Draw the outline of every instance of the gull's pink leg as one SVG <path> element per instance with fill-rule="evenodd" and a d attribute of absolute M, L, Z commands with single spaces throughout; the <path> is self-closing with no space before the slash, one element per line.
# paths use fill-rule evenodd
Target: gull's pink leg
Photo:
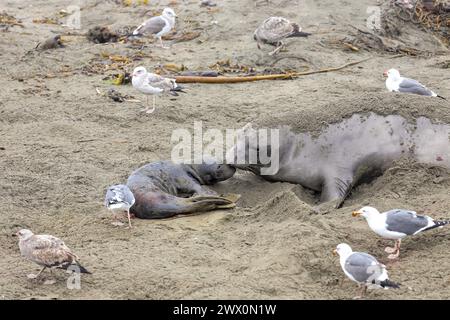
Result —
<path fill-rule="evenodd" d="M 397 239 L 396 245 L 396 249 L 395 253 L 389 255 L 388 258 L 389 259 L 396 259 L 398 258 L 400 253 L 401 239 L 399 239 L 398 241 Z"/>
<path fill-rule="evenodd" d="M 385 248 L 385 252 L 391 254 L 396 252 L 397 250 L 397 241 L 395 241 L 394 246 L 395 247 L 387 247 Z"/>
<path fill-rule="evenodd" d="M 146 109 L 146 113 L 153 113 L 155 111 L 156 107 L 156 97 L 157 96 L 153 95 L 153 107 L 151 110 L 149 107 Z"/>
<path fill-rule="evenodd" d="M 281 45 L 279 46 L 274 50 L 269 53 L 270 56 L 276 55 L 281 49 L 283 46 Z"/>
<path fill-rule="evenodd" d="M 127 213 L 129 225 L 129 229 L 130 228 L 132 227 L 131 222 L 130 210 L 128 208 Z"/>
<path fill-rule="evenodd" d="M 360 292 L 360 295 L 353 298 L 354 299 L 362 299 L 365 295 L 367 291 L 367 287 L 364 283 L 363 286 Z"/>
<path fill-rule="evenodd" d="M 165 49 L 169 49 L 169 47 L 165 46 L 164 45 L 162 39 L 162 37 L 159 37 L 160 44 L 161 48 Z"/>
<path fill-rule="evenodd" d="M 37 279 L 46 268 L 47 267 L 43 267 L 39 272 L 37 275 L 31 274 L 30 274 L 26 276 L 30 279 Z"/>

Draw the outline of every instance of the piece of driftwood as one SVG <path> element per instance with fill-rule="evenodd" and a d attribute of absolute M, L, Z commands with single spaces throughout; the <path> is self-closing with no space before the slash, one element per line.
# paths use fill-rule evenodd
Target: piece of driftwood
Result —
<path fill-rule="evenodd" d="M 301 72 L 297 72 L 282 74 L 263 75 L 249 76 L 239 76 L 233 77 L 221 76 L 215 77 L 193 76 L 175 76 L 177 83 L 207 83 L 211 84 L 232 83 L 251 82 L 256 81 L 267 80 L 290 79 L 296 78 L 296 77 L 314 74 L 332 72 L 341 70 L 348 67 L 356 65 L 371 59 L 372 58 L 367 58 L 362 60 L 352 62 L 338 67 L 315 70 L 311 71 Z"/>

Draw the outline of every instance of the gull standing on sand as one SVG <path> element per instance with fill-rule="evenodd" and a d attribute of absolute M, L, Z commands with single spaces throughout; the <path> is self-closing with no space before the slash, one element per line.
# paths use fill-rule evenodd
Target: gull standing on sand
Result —
<path fill-rule="evenodd" d="M 261 43 L 268 44 L 277 47 L 268 55 L 273 55 L 279 52 L 284 45 L 283 42 L 284 39 L 292 37 L 307 37 L 312 34 L 303 32 L 298 24 L 290 22 L 288 19 L 281 17 L 270 17 L 265 20 L 262 23 L 254 32 L 254 40 L 256 40 L 258 48 L 261 49 Z"/>
<path fill-rule="evenodd" d="M 170 32 L 173 28 L 175 24 L 175 20 L 177 16 L 172 8 L 164 8 L 162 15 L 153 17 L 147 20 L 135 29 L 132 34 L 134 36 L 139 36 L 145 34 L 152 34 L 156 36 L 159 40 L 160 44 L 162 48 L 169 48 L 164 46 L 162 41 L 162 37 Z"/>
<path fill-rule="evenodd" d="M 423 231 L 429 230 L 450 224 L 450 221 L 437 221 L 428 216 L 422 216 L 413 211 L 404 210 L 400 209 L 396 209 L 381 213 L 377 209 L 367 206 L 359 210 L 352 213 L 353 217 L 363 216 L 366 220 L 369 226 L 375 233 L 384 238 L 395 240 L 395 244 L 394 248 L 388 247 L 384 250 L 391 255 L 388 256 L 389 259 L 394 259 L 398 258 L 400 251 L 401 239 L 409 235 L 415 235 Z"/>
<path fill-rule="evenodd" d="M 114 185 L 108 188 L 105 199 L 105 207 L 110 210 L 115 214 L 118 211 L 122 212 L 126 212 L 128 217 L 129 226 L 131 229 L 131 223 L 130 208 L 135 204 L 135 198 L 129 187 L 125 185 L 120 184 L 118 185 Z"/>
<path fill-rule="evenodd" d="M 382 288 L 386 289 L 391 288 L 399 288 L 399 285 L 389 280 L 387 271 L 385 265 L 378 262 L 376 258 L 366 253 L 360 252 L 353 252 L 350 246 L 344 243 L 340 243 L 333 252 L 334 255 L 338 254 L 340 258 L 340 265 L 346 276 L 353 281 L 363 286 L 360 296 L 354 298 L 362 298 L 366 292 L 368 286 L 372 286 L 376 288 Z"/>
<path fill-rule="evenodd" d="M 445 98 L 437 94 L 426 87 L 416 80 L 408 78 L 405 78 L 401 76 L 398 70 L 394 69 L 389 70 L 384 72 L 384 76 L 387 77 L 386 82 L 386 88 L 391 92 L 411 93 L 425 96 L 436 97 L 446 100 Z"/>
<path fill-rule="evenodd" d="M 63 241 L 56 237 L 49 235 L 34 235 L 33 232 L 27 229 L 22 229 L 15 234 L 19 237 L 19 248 L 22 256 L 29 260 L 34 262 L 43 267 L 37 275 L 31 274 L 27 276 L 31 279 L 37 279 L 43 271 L 47 268 L 69 269 L 78 273 L 84 273 L 89 274 L 91 273 L 78 263 L 78 257 L 67 247 Z"/>
<path fill-rule="evenodd" d="M 148 73 L 144 67 L 138 67 L 134 69 L 132 76 L 132 84 L 134 88 L 143 93 L 147 95 L 147 107 L 144 111 L 148 113 L 154 112 L 155 108 L 156 100 L 156 96 L 161 94 L 166 93 L 170 94 L 174 96 L 178 96 L 177 92 L 181 92 L 185 93 L 184 88 L 178 85 L 175 79 L 165 78 L 156 74 L 152 73 Z M 150 110 L 148 103 L 148 95 L 153 95 L 153 109 Z"/>

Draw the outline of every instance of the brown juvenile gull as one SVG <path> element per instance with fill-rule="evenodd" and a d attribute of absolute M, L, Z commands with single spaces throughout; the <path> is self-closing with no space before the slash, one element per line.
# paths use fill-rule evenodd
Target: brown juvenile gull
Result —
<path fill-rule="evenodd" d="M 33 232 L 27 229 L 22 229 L 15 234 L 19 237 L 19 248 L 22 256 L 29 260 L 34 262 L 43 267 L 37 275 L 31 274 L 27 276 L 32 279 L 38 278 L 45 269 L 48 268 L 68 269 L 77 273 L 81 273 L 92 274 L 79 264 L 77 256 L 71 252 L 71 250 L 67 247 L 63 241 L 56 237 L 49 235 L 34 235 Z"/>
<path fill-rule="evenodd" d="M 254 34 L 254 38 L 257 42 L 258 48 L 261 49 L 261 43 L 268 44 L 276 47 L 277 48 L 268 54 L 272 55 L 276 54 L 284 45 L 282 41 L 287 38 L 294 37 L 307 37 L 312 34 L 303 32 L 298 24 L 290 22 L 288 19 L 281 17 L 270 17 L 263 21 L 261 25 L 255 30 Z"/>
<path fill-rule="evenodd" d="M 363 286 L 362 288 L 361 295 L 354 298 L 362 298 L 366 292 L 367 287 L 371 286 L 377 288 L 382 288 L 386 289 L 391 288 L 399 288 L 399 285 L 389 280 L 387 271 L 385 265 L 378 262 L 376 258 L 366 253 L 360 252 L 353 252 L 350 246 L 344 243 L 340 243 L 333 252 L 334 255 L 338 254 L 340 258 L 340 265 L 346 276 L 353 281 Z"/>
<path fill-rule="evenodd" d="M 394 248 L 388 247 L 384 250 L 391 255 L 388 256 L 389 259 L 394 259 L 398 258 L 400 251 L 401 239 L 409 235 L 415 235 L 424 231 L 442 227 L 450 223 L 450 221 L 437 221 L 428 216 L 422 216 L 413 211 L 399 209 L 395 209 L 381 213 L 377 209 L 367 206 L 359 210 L 352 213 L 353 217 L 363 216 L 366 220 L 369 226 L 375 233 L 384 238 L 395 240 L 395 244 Z"/>
<path fill-rule="evenodd" d="M 132 84 L 134 88 L 143 93 L 147 95 L 147 107 L 144 111 L 148 113 L 152 113 L 155 109 L 156 99 L 156 95 L 160 95 L 166 93 L 176 96 L 178 96 L 177 92 L 181 92 L 185 93 L 184 88 L 180 86 L 176 83 L 175 79 L 165 78 L 156 74 L 152 73 L 148 73 L 144 67 L 136 67 L 133 72 L 132 77 Z M 150 109 L 148 105 L 148 95 L 153 95 L 153 109 Z"/>
<path fill-rule="evenodd" d="M 132 35 L 137 36 L 145 34 L 152 34 L 156 36 L 159 40 L 162 48 L 169 48 L 164 46 L 162 40 L 162 36 L 169 33 L 175 25 L 175 19 L 177 16 L 172 8 L 164 8 L 162 15 L 153 17 L 149 19 L 144 22 L 133 31 Z"/>

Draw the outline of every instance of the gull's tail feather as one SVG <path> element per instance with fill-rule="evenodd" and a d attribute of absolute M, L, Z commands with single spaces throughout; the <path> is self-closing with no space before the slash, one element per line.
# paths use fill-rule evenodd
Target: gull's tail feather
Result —
<path fill-rule="evenodd" d="M 177 86 L 171 89 L 170 92 L 172 95 L 177 96 L 178 96 L 178 92 L 184 93 L 188 93 L 185 91 L 184 90 L 185 88 L 181 86 L 177 85 Z"/>
<path fill-rule="evenodd" d="M 78 268 L 80 269 L 80 273 L 89 274 L 93 274 L 85 268 L 79 264 L 77 264 Z"/>
<path fill-rule="evenodd" d="M 436 96 L 439 98 L 445 100 L 446 100 L 448 99 L 442 96 L 438 95 Z"/>
<path fill-rule="evenodd" d="M 140 31 L 143 29 L 144 25 L 145 24 L 142 24 L 140 25 L 135 29 L 134 30 L 132 33 L 133 36 L 141 36 L 144 34 Z"/>
<path fill-rule="evenodd" d="M 293 32 L 287 37 L 307 37 L 313 34 L 310 33 L 302 32 L 299 25 L 295 23 L 292 24 L 292 25 L 294 29 Z"/>
<path fill-rule="evenodd" d="M 73 263 L 69 263 L 63 264 L 57 267 L 65 270 L 69 270 L 76 273 L 93 274 L 77 262 Z"/>
<path fill-rule="evenodd" d="M 383 288 L 391 288 L 396 289 L 400 288 L 400 284 L 394 282 L 388 279 L 387 279 L 380 282 L 379 281 L 379 285 Z"/>
<path fill-rule="evenodd" d="M 438 221 L 434 220 L 434 225 L 427 228 L 422 231 L 426 231 L 431 230 L 433 229 L 443 227 L 450 224 L 450 220 L 444 220 Z"/>

